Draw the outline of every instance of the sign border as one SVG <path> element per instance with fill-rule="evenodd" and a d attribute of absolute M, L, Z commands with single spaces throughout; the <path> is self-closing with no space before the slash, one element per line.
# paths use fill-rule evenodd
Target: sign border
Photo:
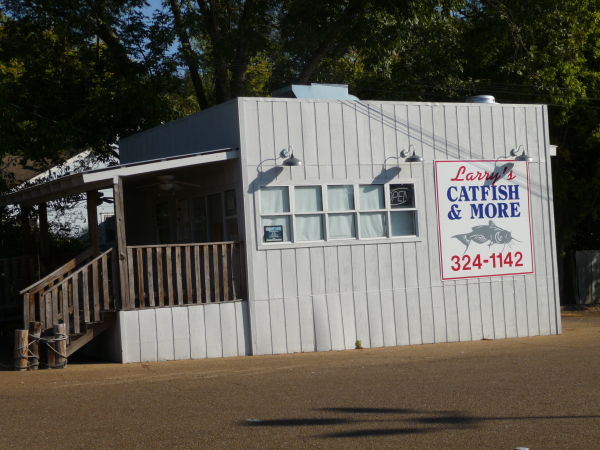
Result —
<path fill-rule="evenodd" d="M 535 273 L 535 257 L 533 245 L 533 234 L 531 204 L 531 196 L 529 178 L 529 162 L 525 162 L 526 179 L 528 206 L 528 216 L 530 236 L 530 241 L 531 263 L 532 261 L 531 271 L 527 272 L 519 272 L 501 273 L 489 275 L 477 275 L 445 278 L 444 274 L 443 251 L 440 223 L 440 208 L 438 184 L 438 164 L 445 163 L 453 163 L 490 162 L 516 162 L 512 159 L 498 159 L 496 160 L 438 160 L 434 161 L 435 173 L 435 188 L 437 216 L 440 273 L 442 281 L 446 281 L 477 278 L 486 278 L 504 276 L 526 275 Z"/>

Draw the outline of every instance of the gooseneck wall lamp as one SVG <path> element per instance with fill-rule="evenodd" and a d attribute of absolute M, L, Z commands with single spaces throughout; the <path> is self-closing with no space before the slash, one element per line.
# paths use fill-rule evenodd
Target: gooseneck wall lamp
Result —
<path fill-rule="evenodd" d="M 410 144 L 408 149 L 401 150 L 400 157 L 405 158 L 405 162 L 413 163 L 414 162 L 424 162 L 423 157 L 417 154 L 414 145 Z M 411 147 L 412 149 L 412 155 L 411 152 Z"/>
<path fill-rule="evenodd" d="M 286 149 L 281 150 L 280 155 L 281 158 L 286 158 L 282 163 L 282 165 L 287 166 L 293 167 L 296 166 L 302 166 L 304 162 L 300 159 L 294 156 L 293 149 L 291 145 Z"/>
<path fill-rule="evenodd" d="M 520 161 L 531 162 L 535 159 L 526 153 L 526 151 L 525 146 L 521 144 L 516 149 L 512 149 L 510 153 L 511 155 L 515 157 L 515 161 Z"/>
<path fill-rule="evenodd" d="M 392 155 L 393 156 L 389 156 L 384 159 L 384 170 L 387 170 L 387 161 L 391 159 L 395 159 L 399 165 L 401 157 L 400 156 L 396 156 Z"/>

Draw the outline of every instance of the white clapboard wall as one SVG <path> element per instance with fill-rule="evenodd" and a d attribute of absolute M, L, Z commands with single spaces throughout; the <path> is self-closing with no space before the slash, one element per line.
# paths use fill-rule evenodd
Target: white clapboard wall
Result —
<path fill-rule="evenodd" d="M 119 311 L 118 318 L 116 349 L 120 354 L 112 357 L 125 363 L 208 358 L 251 355 L 248 320 L 248 302 L 242 301 L 199 305 L 180 306 L 127 311 Z"/>
<path fill-rule="evenodd" d="M 245 188 L 244 203 L 248 267 L 249 300 L 253 354 L 269 354 L 354 348 L 357 338 L 366 347 L 374 347 L 556 334 L 561 332 L 557 284 L 551 177 L 546 107 L 541 105 L 503 105 L 333 101 L 239 98 L 242 176 Z M 441 282 L 433 160 L 496 159 L 509 156 L 510 150 L 523 144 L 535 159 L 529 166 L 535 269 L 534 275 L 495 277 Z M 420 240 L 407 242 L 395 241 L 374 244 L 363 241 L 344 242 L 339 245 L 281 245 L 267 249 L 257 245 L 255 210 L 259 187 L 266 182 L 259 174 L 268 174 L 280 150 L 290 146 L 305 163 L 302 167 L 284 168 L 269 185 L 320 182 L 370 183 L 383 171 L 385 159 L 412 145 L 425 159 L 424 163 L 402 164 L 398 178 L 414 179 L 419 205 Z"/>

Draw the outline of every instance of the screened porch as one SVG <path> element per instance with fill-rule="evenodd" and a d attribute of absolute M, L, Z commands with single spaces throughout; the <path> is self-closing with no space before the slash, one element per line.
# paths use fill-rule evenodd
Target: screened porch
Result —
<path fill-rule="evenodd" d="M 227 302 L 246 299 L 245 251 L 238 221 L 241 216 L 239 200 L 237 151 L 226 150 L 121 166 L 74 175 L 4 196 L 1 200 L 6 204 L 27 205 L 45 213 L 47 202 L 64 195 L 85 192 L 87 197 L 90 249 L 10 297 L 19 301 L 25 329 L 32 322 L 40 322 L 45 330 L 57 323 L 64 323 L 71 342 L 81 335 L 94 335 L 93 328 L 105 321 L 106 314 L 114 311 Z M 112 189 L 115 221 L 115 243 L 106 249 L 100 249 L 95 207 L 98 189 Z"/>

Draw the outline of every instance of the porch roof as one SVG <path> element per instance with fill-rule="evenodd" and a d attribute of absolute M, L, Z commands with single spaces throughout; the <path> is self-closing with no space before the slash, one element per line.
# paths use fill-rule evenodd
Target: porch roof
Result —
<path fill-rule="evenodd" d="M 0 197 L 0 205 L 21 204 L 33 204 L 42 203 L 73 194 L 112 187 L 114 182 L 115 178 L 138 175 L 166 170 L 205 164 L 239 158 L 239 149 L 225 148 L 173 157 L 119 165 L 106 168 L 87 171 L 62 177 L 43 183 L 23 188 L 19 188 Z"/>

